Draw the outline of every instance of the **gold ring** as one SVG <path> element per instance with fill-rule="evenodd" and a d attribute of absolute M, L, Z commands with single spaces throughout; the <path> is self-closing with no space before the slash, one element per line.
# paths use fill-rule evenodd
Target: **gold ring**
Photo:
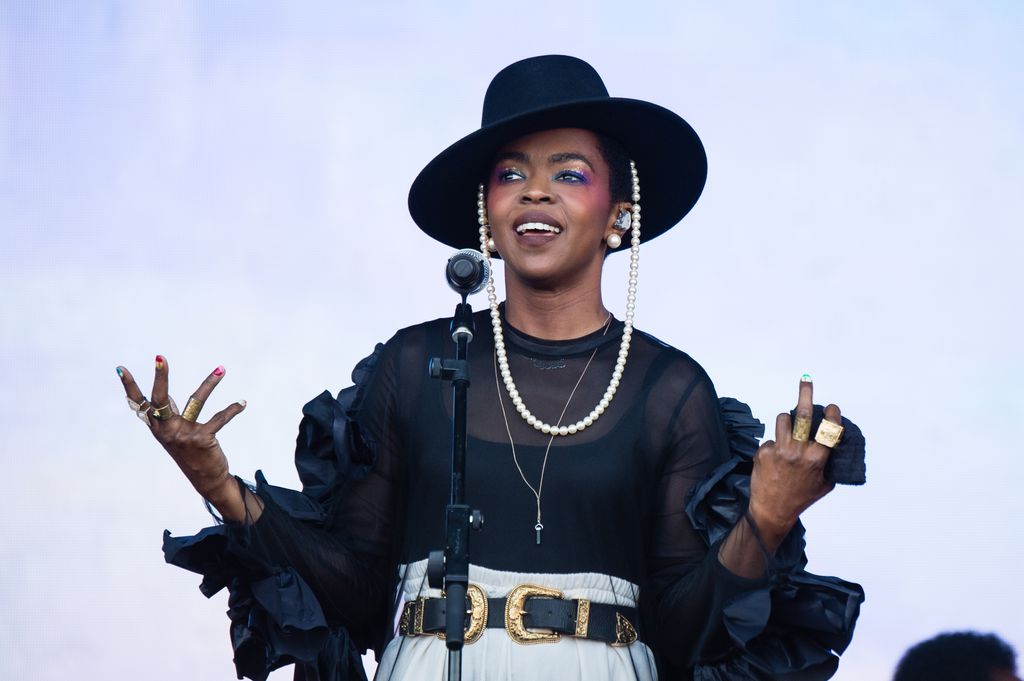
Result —
<path fill-rule="evenodd" d="M 811 419 L 805 417 L 797 416 L 794 421 L 792 431 L 792 439 L 801 442 L 809 441 L 810 431 L 812 423 Z"/>
<path fill-rule="evenodd" d="M 829 448 L 833 448 L 840 442 L 845 427 L 823 419 L 818 428 L 814 438 L 816 442 Z"/>
<path fill-rule="evenodd" d="M 193 397 L 190 397 L 184 410 L 181 415 L 186 421 L 195 422 L 197 419 L 203 407 L 204 402 Z"/>
<path fill-rule="evenodd" d="M 173 414 L 170 403 L 169 403 L 161 407 L 153 407 L 150 415 L 158 420 L 163 421 L 170 419 Z"/>

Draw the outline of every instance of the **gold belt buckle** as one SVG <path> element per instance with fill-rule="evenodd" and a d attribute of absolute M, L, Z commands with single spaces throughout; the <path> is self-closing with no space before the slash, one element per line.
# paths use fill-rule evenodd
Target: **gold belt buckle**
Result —
<path fill-rule="evenodd" d="M 480 638 L 486 626 L 488 614 L 488 604 L 486 595 L 480 587 L 470 583 L 467 587 L 467 597 L 471 607 L 467 611 L 468 621 L 465 631 L 464 640 L 465 644 L 471 644 Z M 439 639 L 445 640 L 446 636 L 443 631 L 436 634 Z"/>
<path fill-rule="evenodd" d="M 401 617 L 400 624 L 400 633 L 408 637 L 423 635 L 423 618 L 425 607 L 426 598 L 421 596 L 405 603 Z"/>
<path fill-rule="evenodd" d="M 523 621 L 526 599 L 534 597 L 541 597 L 563 599 L 563 593 L 559 590 L 528 584 L 524 584 L 514 588 L 506 597 L 505 616 L 505 629 L 512 640 L 519 644 L 527 644 L 547 642 L 556 642 L 560 640 L 560 634 L 556 632 L 531 631 L 527 629 Z"/>
<path fill-rule="evenodd" d="M 486 595 L 478 585 L 470 584 L 467 588 L 467 597 L 471 608 L 467 609 L 468 622 L 465 634 L 465 643 L 470 644 L 479 639 L 485 629 L 488 615 L 488 605 Z M 412 637 L 430 634 L 424 630 L 424 615 L 426 602 L 430 599 L 421 596 L 405 603 L 401 616 L 399 630 L 402 635 Z M 440 639 L 445 640 L 444 631 L 434 634 Z"/>
<path fill-rule="evenodd" d="M 613 647 L 623 647 L 628 646 L 637 640 L 638 635 L 636 630 L 626 617 L 616 611 L 616 641 L 609 644 Z"/>

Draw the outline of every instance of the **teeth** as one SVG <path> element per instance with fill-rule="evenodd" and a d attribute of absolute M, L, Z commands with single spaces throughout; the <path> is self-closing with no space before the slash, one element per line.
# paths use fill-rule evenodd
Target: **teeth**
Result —
<path fill-rule="evenodd" d="M 562 231 L 560 227 L 550 225 L 538 222 L 532 222 L 528 223 L 525 223 L 516 227 L 517 233 L 522 234 L 528 231 L 543 231 L 558 234 Z"/>

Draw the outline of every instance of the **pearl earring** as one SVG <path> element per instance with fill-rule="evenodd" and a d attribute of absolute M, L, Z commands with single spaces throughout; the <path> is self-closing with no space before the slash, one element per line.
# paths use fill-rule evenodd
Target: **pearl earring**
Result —
<path fill-rule="evenodd" d="M 613 228 L 619 232 L 625 233 L 631 226 L 632 220 L 629 211 L 621 210 L 613 224 Z M 620 234 L 613 232 L 607 236 L 605 240 L 609 248 L 616 249 L 621 245 L 622 241 Z"/>

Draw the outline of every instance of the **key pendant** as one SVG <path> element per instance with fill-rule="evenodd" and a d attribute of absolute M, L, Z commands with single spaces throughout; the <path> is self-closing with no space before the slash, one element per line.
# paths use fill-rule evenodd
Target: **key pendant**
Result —
<path fill-rule="evenodd" d="M 539 522 L 535 525 L 536 537 L 536 543 L 538 546 L 541 545 L 541 533 L 544 528 L 543 524 Z"/>

